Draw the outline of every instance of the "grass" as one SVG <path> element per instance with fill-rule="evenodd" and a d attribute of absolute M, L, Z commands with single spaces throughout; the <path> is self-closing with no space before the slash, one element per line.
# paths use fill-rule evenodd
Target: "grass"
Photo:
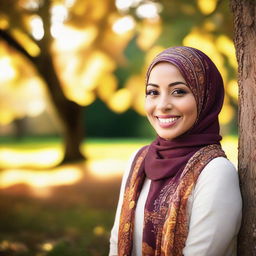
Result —
<path fill-rule="evenodd" d="M 55 168 L 54 164 L 61 158 L 61 144 L 59 139 L 39 138 L 27 138 L 17 141 L 10 139 L 0 138 L 0 163 L 1 167 L 0 176 L 0 255 L 43 256 L 100 256 L 108 255 L 109 240 L 110 232 L 114 219 L 122 172 L 131 153 L 149 142 L 144 140 L 107 140 L 103 139 L 89 140 L 81 148 L 89 159 L 87 163 L 79 163 Z M 66 177 L 69 169 L 73 173 L 80 173 L 78 179 L 66 184 Z M 52 182 L 57 178 L 59 183 Z"/>
<path fill-rule="evenodd" d="M 72 256 L 87 255 L 107 255 L 108 249 L 108 241 L 111 228 L 113 222 L 119 187 L 120 179 L 116 178 L 107 181 L 96 179 L 89 175 L 84 175 L 82 180 L 71 185 L 64 185 L 40 188 L 33 188 L 24 184 L 17 184 L 1 190 L 0 195 L 0 206 L 1 210 L 0 215 L 0 255 L 41 255 L 68 255 Z M 41 190 L 39 189 L 48 190 L 47 194 L 34 193 L 34 190 Z"/>

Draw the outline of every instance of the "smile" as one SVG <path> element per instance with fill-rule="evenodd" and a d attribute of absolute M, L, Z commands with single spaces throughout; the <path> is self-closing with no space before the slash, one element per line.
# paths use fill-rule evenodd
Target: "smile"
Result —
<path fill-rule="evenodd" d="M 171 123 L 177 120 L 179 117 L 173 117 L 171 118 L 158 118 L 159 122 L 165 124 Z"/>
<path fill-rule="evenodd" d="M 180 117 L 179 116 L 175 116 L 174 118 L 174 116 L 170 117 L 171 116 L 167 117 L 169 116 L 164 117 L 156 116 L 156 117 L 158 121 L 159 126 L 162 128 L 169 128 L 175 125 L 176 125 L 177 122 Z"/>

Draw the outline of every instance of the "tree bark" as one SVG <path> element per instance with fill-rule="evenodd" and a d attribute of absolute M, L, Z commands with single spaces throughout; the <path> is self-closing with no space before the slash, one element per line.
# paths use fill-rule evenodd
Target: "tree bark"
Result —
<path fill-rule="evenodd" d="M 238 255 L 246 256 L 256 255 L 256 100 L 256 53 L 255 49 L 256 43 L 256 1 L 250 0 L 231 0 L 231 6 L 234 17 L 234 40 L 238 64 L 239 102 L 239 148 L 238 165 L 241 189 L 243 200 L 243 217 L 241 229 L 239 234 L 238 247 Z"/>

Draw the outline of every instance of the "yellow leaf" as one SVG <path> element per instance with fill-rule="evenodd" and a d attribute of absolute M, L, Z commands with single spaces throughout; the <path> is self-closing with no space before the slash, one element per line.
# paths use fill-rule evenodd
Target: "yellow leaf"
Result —
<path fill-rule="evenodd" d="M 224 65 L 224 60 L 222 55 L 221 55 L 219 50 L 217 49 L 216 44 L 212 35 L 206 33 L 197 28 L 195 28 L 184 38 L 183 43 L 185 45 L 189 46 L 194 47 L 202 51 L 210 57 L 215 64 L 219 70 L 223 78 L 224 82 L 224 84 L 227 79 L 227 71 Z"/>
<path fill-rule="evenodd" d="M 152 46 L 157 39 L 161 33 L 162 27 L 159 19 L 157 22 L 153 22 L 149 20 L 144 20 L 144 22 L 142 24 L 139 35 L 137 39 L 137 43 L 138 45 L 141 49 L 146 51 L 147 50 Z"/>
<path fill-rule="evenodd" d="M 9 26 L 9 21 L 7 16 L 3 14 L 1 14 L 0 17 L 0 29 L 3 29 L 4 30 L 8 28 Z"/>
<path fill-rule="evenodd" d="M 131 100 L 132 100 L 130 91 L 126 88 L 122 88 L 116 92 L 115 93 L 109 101 L 108 104 L 109 108 L 115 112 L 120 113 L 126 112 L 125 111 L 129 108 L 131 104 Z"/>
<path fill-rule="evenodd" d="M 157 45 L 153 47 L 146 53 L 145 60 L 145 68 L 147 68 L 150 64 L 156 55 L 163 51 L 165 48 L 163 46 Z"/>
<path fill-rule="evenodd" d="M 136 75 L 129 78 L 124 86 L 131 92 L 132 96 L 132 106 L 135 110 L 137 112 L 141 115 L 145 115 L 144 105 L 145 101 L 145 79 L 144 75 Z"/>
<path fill-rule="evenodd" d="M 31 56 L 35 57 L 39 55 L 40 53 L 40 49 L 37 45 L 37 44 L 32 41 L 27 35 L 16 29 L 13 29 L 11 33 L 15 38 L 27 51 Z"/>
<path fill-rule="evenodd" d="M 237 101 L 238 99 L 238 84 L 236 80 L 231 80 L 227 85 L 227 92 L 231 97 Z"/>
<path fill-rule="evenodd" d="M 91 54 L 91 55 L 88 60 L 83 73 L 82 73 L 80 78 L 81 80 L 82 87 L 87 90 L 91 90 L 95 89 L 97 85 L 98 85 L 101 78 L 103 76 L 107 73 L 113 71 L 116 65 L 114 61 L 107 55 L 104 53 L 100 51 L 96 51 Z"/>
<path fill-rule="evenodd" d="M 12 122 L 15 118 L 15 117 L 14 113 L 12 113 L 9 111 L 1 109 L 0 112 L 0 124 L 2 125 L 6 125 Z"/>
<path fill-rule="evenodd" d="M 17 72 L 13 64 L 13 63 L 12 59 L 8 56 L 1 56 L 0 61 L 0 71 L 1 69 L 0 76 L 0 83 L 5 83 L 15 79 L 17 76 Z"/>
<path fill-rule="evenodd" d="M 221 52 L 228 57 L 228 59 L 232 67 L 236 70 L 237 70 L 238 64 L 237 65 L 236 54 L 234 44 L 232 40 L 225 35 L 221 35 L 217 38 L 216 42 L 216 45 L 219 51 Z"/>
<path fill-rule="evenodd" d="M 100 79 L 99 84 L 97 88 L 97 93 L 100 99 L 106 102 L 110 99 L 116 90 L 117 88 L 118 82 L 116 77 L 112 74 L 107 74 L 109 75 L 102 76 L 101 81 Z"/>
<path fill-rule="evenodd" d="M 219 116 L 219 118 L 220 124 L 225 125 L 229 123 L 233 118 L 235 113 L 234 110 L 230 104 L 224 104 L 221 112 Z"/>
<path fill-rule="evenodd" d="M 217 0 L 197 0 L 197 4 L 201 12 L 205 15 L 207 15 L 213 12 L 215 9 L 217 5 Z"/>

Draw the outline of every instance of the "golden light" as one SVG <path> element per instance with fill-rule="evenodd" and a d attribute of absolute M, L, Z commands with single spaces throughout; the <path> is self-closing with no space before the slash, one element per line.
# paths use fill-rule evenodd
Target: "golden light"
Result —
<path fill-rule="evenodd" d="M 162 10 L 162 5 L 160 3 L 150 2 L 146 2 L 146 3 L 139 5 L 136 10 L 136 13 L 139 18 L 146 19 L 152 19 L 159 18 L 159 14 Z"/>
<path fill-rule="evenodd" d="M 228 59 L 232 67 L 236 70 L 237 70 L 238 66 L 236 58 L 236 54 L 234 44 L 232 40 L 225 35 L 221 35 L 217 38 L 216 43 L 218 50 L 228 57 Z"/>
<path fill-rule="evenodd" d="M 88 164 L 89 169 L 90 173 L 94 176 L 102 179 L 111 177 L 116 176 L 121 176 L 126 166 L 127 160 L 107 159 L 103 159 L 100 161 L 89 161 Z"/>
<path fill-rule="evenodd" d="M 76 88 L 68 90 L 68 94 L 69 98 L 73 99 L 80 105 L 85 106 L 89 105 L 95 101 L 96 97 L 94 92 L 87 90 L 86 90 L 80 86 L 80 87 L 77 86 Z"/>
<path fill-rule="evenodd" d="M 215 30 L 216 28 L 216 24 L 210 20 L 208 20 L 204 23 L 203 27 L 206 31 L 211 32 Z"/>
<path fill-rule="evenodd" d="M 5 125 L 6 125 L 12 122 L 15 117 L 15 115 L 13 113 L 2 108 L 2 104 L 0 102 L 0 124 Z"/>
<path fill-rule="evenodd" d="M 26 110 L 27 115 L 33 117 L 37 116 L 43 112 L 46 108 L 46 104 L 44 94 L 45 93 L 43 88 L 44 88 L 41 81 L 40 80 L 36 78 L 32 78 L 24 81 L 24 85 L 19 87 L 23 87 L 25 91 L 22 92 L 24 98 L 24 95 L 29 94 L 30 96 L 28 100 L 26 102 L 27 97 L 25 97 L 25 101 L 26 105 L 27 105 Z"/>
<path fill-rule="evenodd" d="M 40 53 L 40 49 L 37 45 L 37 44 L 32 41 L 28 36 L 17 29 L 13 29 L 12 32 L 13 35 L 17 41 L 21 43 L 21 44 L 27 51 L 31 56 L 35 57 L 39 55 Z"/>
<path fill-rule="evenodd" d="M 62 71 L 62 75 L 61 77 L 63 84 L 64 91 L 67 97 L 81 105 L 85 106 L 91 104 L 96 98 L 95 94 L 95 90 L 99 87 L 101 83 L 105 81 L 104 78 L 109 76 L 110 73 L 112 73 L 116 66 L 115 61 L 106 54 L 104 52 L 96 50 L 97 51 L 91 51 L 87 54 L 85 62 L 78 54 L 71 53 L 67 53 L 67 55 L 60 54 L 57 61 L 58 69 Z M 67 60 L 67 64 L 66 66 L 64 60 Z"/>
<path fill-rule="evenodd" d="M 154 43 L 160 35 L 162 30 L 162 26 L 161 25 L 160 20 L 156 22 L 152 22 L 145 20 L 144 20 L 142 24 L 141 29 L 139 35 L 137 39 L 137 43 L 140 48 L 145 51 L 149 49 Z"/>
<path fill-rule="evenodd" d="M 85 153 L 88 158 L 87 164 L 72 164 L 44 170 L 45 169 L 33 169 L 33 167 L 26 169 L 29 164 L 34 164 L 43 157 L 48 163 L 49 167 L 54 165 L 50 155 L 60 154 L 60 149 L 56 148 L 53 148 L 45 150 L 37 150 L 37 154 L 33 155 L 36 150 L 26 150 L 22 149 L 18 150 L 7 148 L 3 149 L 12 152 L 9 156 L 4 155 L 9 159 L 0 159 L 3 170 L 0 173 L 0 188 L 7 188 L 7 187 L 22 183 L 28 185 L 30 190 L 35 196 L 46 197 L 50 197 L 53 186 L 66 185 L 71 185 L 83 179 L 85 167 L 90 174 L 96 178 L 105 180 L 109 178 L 117 177 L 121 177 L 126 168 L 128 168 L 128 161 L 132 154 L 144 145 L 148 144 L 150 141 L 122 142 L 114 142 L 92 143 L 83 144 L 81 148 Z M 236 165 L 237 159 L 237 137 L 224 137 L 221 143 L 231 161 Z M 19 167 L 15 167 L 16 158 L 21 154 L 22 154 Z M 100 234 L 104 231 L 100 228 L 95 229 L 95 233 Z M 47 158 L 46 152 L 50 153 L 48 159 Z M 1 150 L 0 154 L 1 158 L 3 153 Z M 7 168 L 6 164 L 8 164 L 8 170 L 3 168 Z M 111 151 L 108 149 L 111 145 Z M 47 165 L 39 167 L 43 168 Z"/>
<path fill-rule="evenodd" d="M 89 173 L 99 179 L 103 179 L 117 177 L 121 177 L 124 171 L 127 167 L 128 161 L 132 153 L 136 151 L 145 144 L 139 140 L 138 142 L 128 143 L 119 142 L 109 143 L 98 143 L 84 144 L 82 148 L 81 148 L 86 156 L 89 158 L 87 163 Z M 110 144 L 112 149 L 110 152 L 109 148 Z"/>
<path fill-rule="evenodd" d="M 137 6 L 141 1 L 142 3 L 142 0 L 116 0 L 115 2 L 116 6 L 121 12 L 125 12 L 129 10 L 129 8 Z"/>
<path fill-rule="evenodd" d="M 0 150 L 0 161 L 2 168 L 8 167 L 13 168 L 20 168 L 30 166 L 32 166 L 36 168 L 47 168 L 57 164 L 60 162 L 62 155 L 61 151 L 59 150 L 49 148 L 38 150 L 33 149 L 21 150 L 10 149 L 3 146 Z"/>
<path fill-rule="evenodd" d="M 140 114 L 144 116 L 145 114 L 144 106 L 145 104 L 145 80 L 144 75 L 134 75 L 129 78 L 126 83 L 125 86 L 131 93 L 132 97 L 132 107 Z"/>
<path fill-rule="evenodd" d="M 6 56 L 1 56 L 0 61 L 0 71 L 1 69 L 0 76 L 0 83 L 6 83 L 12 80 L 14 80 L 17 75 L 17 72 L 13 65 L 12 60 L 10 57 Z"/>
<path fill-rule="evenodd" d="M 96 226 L 95 228 L 94 226 L 93 233 L 97 236 L 102 236 L 106 231 L 104 227 L 102 226 Z"/>
<path fill-rule="evenodd" d="M 41 40 L 44 36 L 44 30 L 42 18 L 37 15 L 33 15 L 30 20 L 30 22 L 29 22 L 32 33 L 32 36 L 37 40 Z"/>
<path fill-rule="evenodd" d="M 165 49 L 164 47 L 159 45 L 156 45 L 150 49 L 146 52 L 145 61 L 145 68 L 147 68 L 150 64 L 156 55 L 158 54 Z"/>
<path fill-rule="evenodd" d="M 32 0 L 20 0 L 18 3 L 24 8 L 28 10 L 38 10 L 38 9 L 40 5 L 40 1 L 36 0 L 38 1 Z"/>
<path fill-rule="evenodd" d="M 207 54 L 213 61 L 219 70 L 223 78 L 224 82 L 225 83 L 227 79 L 227 71 L 224 65 L 224 59 L 222 55 L 220 53 L 216 46 L 216 42 L 214 40 L 213 36 L 204 32 L 197 28 L 195 28 L 184 38 L 183 43 L 185 45 L 197 48 L 201 50 Z"/>
<path fill-rule="evenodd" d="M 136 112 L 143 116 L 147 115 L 146 114 L 145 109 L 145 98 L 144 94 L 140 94 L 136 99 L 133 104 L 133 108 L 134 108 Z"/>
<path fill-rule="evenodd" d="M 117 113 L 122 113 L 126 111 L 130 107 L 132 99 L 130 91 L 126 88 L 122 88 L 115 92 L 108 102 L 107 103 L 110 109 Z"/>
<path fill-rule="evenodd" d="M 46 100 L 44 87 L 42 81 L 37 77 L 33 77 L 29 79 L 24 78 L 20 80 L 17 86 L 16 81 L 12 81 L 8 83 L 2 83 L 0 89 L 0 95 L 1 99 L 0 104 L 0 123 L 5 125 L 10 123 L 16 118 L 22 118 L 26 116 L 34 117 L 40 114 L 45 110 L 46 106 Z"/>
<path fill-rule="evenodd" d="M 75 0 L 65 0 L 64 3 L 64 5 L 68 8 L 72 7 L 75 3 L 77 1 Z"/>
<path fill-rule="evenodd" d="M 203 14 L 207 15 L 213 12 L 216 8 L 217 4 L 217 0 L 197 0 L 197 4 L 199 8 Z"/>
<path fill-rule="evenodd" d="M 116 33 L 122 35 L 120 34 L 124 34 L 129 31 L 133 30 L 135 26 L 135 22 L 133 17 L 128 15 L 126 16 L 125 16 L 116 20 L 112 27 L 112 30 Z"/>
<path fill-rule="evenodd" d="M 110 74 L 103 76 L 99 82 L 99 86 L 97 88 L 97 94 L 102 101 L 107 102 L 112 96 L 116 90 L 118 85 L 118 82 L 116 77 L 111 73 Z"/>
<path fill-rule="evenodd" d="M 21 183 L 26 184 L 32 187 L 44 187 L 62 185 L 67 185 L 72 184 L 78 181 L 82 178 L 82 173 L 80 169 L 73 167 L 60 167 L 53 171 L 24 170 L 18 169 L 10 169 L 2 171 L 0 175 L 0 188 L 4 188 L 8 187 L 12 185 Z"/>
<path fill-rule="evenodd" d="M 63 5 L 59 4 L 54 4 L 51 9 L 51 21 L 53 25 L 57 23 L 63 23 L 68 17 L 68 12 L 67 8 Z"/>
<path fill-rule="evenodd" d="M 35 100 L 31 102 L 30 102 L 28 110 L 28 116 L 33 117 L 37 116 L 42 113 L 45 109 L 46 105 L 45 107 L 45 102 L 43 100 L 39 99 L 38 99 L 36 100 Z"/>
<path fill-rule="evenodd" d="M 61 24 L 56 24 L 51 26 L 51 33 L 54 38 L 55 38 L 54 47 L 57 51 L 69 51 L 83 47 L 89 46 L 93 41 L 97 35 L 98 31 L 96 27 L 94 26 L 88 26 L 86 29 L 82 30 L 75 29 L 72 27 Z"/>
<path fill-rule="evenodd" d="M 239 90 L 237 81 L 236 80 L 232 80 L 227 84 L 227 88 L 226 89 L 228 93 L 231 97 L 237 101 L 238 99 Z"/>
<path fill-rule="evenodd" d="M 208 55 L 210 56 L 216 53 L 216 51 L 212 36 L 203 32 L 196 28 L 195 27 L 183 40 L 183 44 L 189 46 L 197 48 L 203 51 Z"/>
<path fill-rule="evenodd" d="M 107 55 L 104 53 L 100 51 L 96 51 L 91 54 L 80 79 L 84 89 L 89 90 L 93 90 L 98 84 L 99 80 L 101 76 L 108 72 L 113 70 L 115 68 L 115 64 L 113 60 Z"/>
<path fill-rule="evenodd" d="M 104 53 L 100 51 L 93 51 L 88 58 L 86 64 L 81 72 L 81 74 L 77 74 L 75 81 L 71 79 L 74 77 L 71 76 L 69 71 L 66 80 L 67 85 L 66 92 L 68 97 L 74 100 L 79 104 L 85 106 L 91 104 L 96 98 L 94 90 L 100 85 L 100 81 L 109 76 L 109 73 L 112 72 L 115 67 L 114 61 L 108 56 Z M 73 86 L 74 82 L 76 85 L 75 87 Z"/>
<path fill-rule="evenodd" d="M 219 118 L 220 124 L 225 125 L 229 123 L 233 118 L 235 113 L 233 108 L 230 104 L 226 103 L 224 103 L 223 107 L 220 113 Z"/>
<path fill-rule="evenodd" d="M 238 157 L 238 137 L 236 136 L 224 136 L 222 142 L 221 140 L 221 144 L 224 150 L 227 155 L 228 159 L 237 167 Z"/>
<path fill-rule="evenodd" d="M 9 24 L 8 18 L 4 15 L 2 13 L 0 16 L 0 29 L 3 29 L 4 30 L 8 28 Z"/>
<path fill-rule="evenodd" d="M 42 244 L 41 248 L 43 248 L 41 249 L 48 252 L 51 251 L 54 247 L 53 243 L 47 242 L 43 244 Z"/>

